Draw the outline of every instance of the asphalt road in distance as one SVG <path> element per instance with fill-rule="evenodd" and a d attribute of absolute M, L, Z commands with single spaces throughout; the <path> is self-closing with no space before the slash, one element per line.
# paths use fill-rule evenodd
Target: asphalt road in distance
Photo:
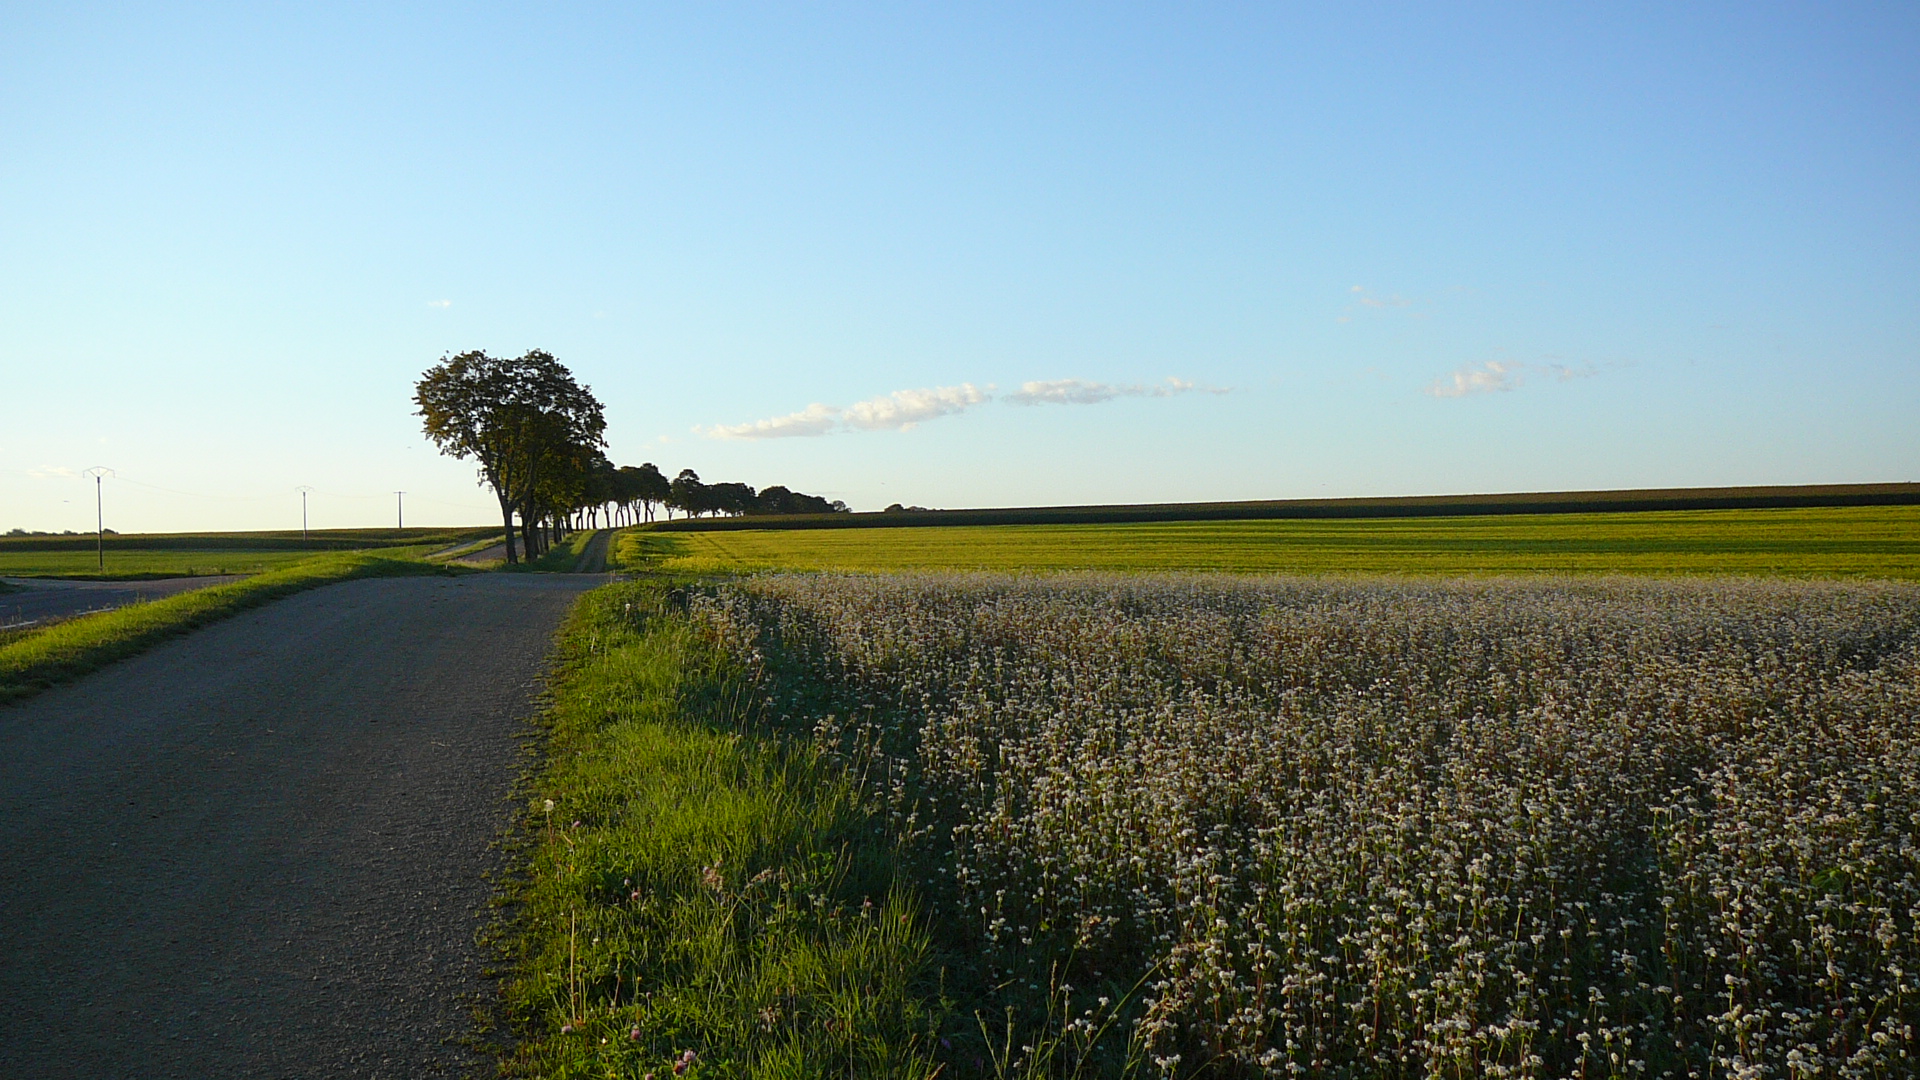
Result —
<path fill-rule="evenodd" d="M 127 581 L 106 581 L 30 578 L 0 578 L 18 587 L 19 591 L 0 593 L 0 629 L 10 629 L 172 596 L 185 592 L 241 580 L 238 574 Z"/>

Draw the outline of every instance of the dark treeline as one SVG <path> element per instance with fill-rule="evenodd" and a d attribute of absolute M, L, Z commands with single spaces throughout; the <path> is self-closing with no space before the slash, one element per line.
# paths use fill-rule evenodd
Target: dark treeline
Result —
<path fill-rule="evenodd" d="M 445 455 L 477 461 L 482 481 L 494 491 L 500 508 L 508 563 L 536 558 L 572 528 L 635 523 L 654 520 L 656 507 L 691 516 L 846 512 L 845 504 L 775 486 L 760 491 L 741 483 L 706 484 L 689 468 L 670 480 L 654 465 L 616 466 L 605 456 L 603 405 L 553 355 L 537 349 L 517 358 L 493 357 L 479 350 L 444 358 L 417 382 L 415 400 L 427 435 Z"/>
<path fill-rule="evenodd" d="M 664 510 L 670 520 L 676 510 L 686 517 L 832 513 L 849 511 L 845 503 L 797 492 L 776 484 L 758 492 L 748 484 L 729 482 L 705 484 L 693 469 L 684 469 L 670 482 L 653 463 L 616 467 L 602 460 L 589 479 L 588 501 L 581 509 L 588 527 L 600 527 L 603 516 L 608 527 L 655 521 L 656 510 Z"/>

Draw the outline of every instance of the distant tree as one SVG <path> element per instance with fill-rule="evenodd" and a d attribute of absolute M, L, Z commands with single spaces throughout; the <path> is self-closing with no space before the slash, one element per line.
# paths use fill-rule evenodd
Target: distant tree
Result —
<path fill-rule="evenodd" d="M 576 509 L 586 494 L 586 477 L 604 442 L 605 414 L 600 402 L 551 354 L 535 349 L 516 359 L 495 358 L 479 350 L 447 357 L 424 373 L 416 385 L 415 401 L 427 435 L 445 455 L 477 461 L 482 480 L 494 490 L 501 509 L 508 562 L 515 562 L 514 513 L 520 514 L 523 550 L 530 559 L 546 546 L 543 527 L 558 521 L 558 514 Z"/>
<path fill-rule="evenodd" d="M 714 511 L 731 515 L 742 515 L 751 511 L 755 506 L 756 494 L 752 487 L 743 483 L 728 482 L 711 485 L 708 489 L 708 505 Z"/>
<path fill-rule="evenodd" d="M 649 462 L 639 466 L 639 501 L 644 505 L 647 520 L 652 522 L 654 515 L 654 505 L 666 503 L 670 496 L 670 482 L 653 463 Z"/>
<path fill-rule="evenodd" d="M 696 472 L 689 468 L 681 471 L 670 483 L 667 505 L 679 509 L 688 516 L 696 516 L 708 510 L 707 490 Z"/>
<path fill-rule="evenodd" d="M 753 512 L 761 514 L 777 515 L 793 513 L 794 493 L 783 485 L 774 485 L 759 491 Z"/>
<path fill-rule="evenodd" d="M 589 465 L 583 509 L 587 517 L 586 528 L 599 528 L 599 517 L 603 512 L 607 515 L 609 527 L 613 524 L 614 508 L 621 504 L 621 474 L 611 461 L 596 453 Z"/>
<path fill-rule="evenodd" d="M 845 504 L 820 497 L 792 491 L 781 485 L 774 485 L 759 492 L 751 513 L 772 515 L 781 514 L 822 514 L 847 511 Z"/>
<path fill-rule="evenodd" d="M 494 490 L 502 515 L 508 563 L 516 562 L 512 521 L 515 509 L 520 426 L 513 414 L 514 383 L 509 360 L 493 358 L 483 351 L 471 351 L 447 358 L 428 370 L 417 384 L 415 397 L 427 436 L 445 455 L 478 461 L 481 479 Z"/>

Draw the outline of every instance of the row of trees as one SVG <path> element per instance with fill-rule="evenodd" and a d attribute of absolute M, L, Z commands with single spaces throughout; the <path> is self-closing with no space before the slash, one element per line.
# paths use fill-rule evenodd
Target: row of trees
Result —
<path fill-rule="evenodd" d="M 656 507 L 689 515 L 846 512 L 846 504 L 773 486 L 760 491 L 741 483 L 706 484 L 689 468 L 670 480 L 654 465 L 616 466 L 605 456 L 605 418 L 603 405 L 553 355 L 537 349 L 517 358 L 499 358 L 478 350 L 447 357 L 426 372 L 416 385 L 415 401 L 427 435 L 444 454 L 478 463 L 482 481 L 494 491 L 501 511 L 508 563 L 537 557 L 568 530 L 584 522 L 597 528 L 603 516 L 609 525 L 654 521 Z"/>
<path fill-rule="evenodd" d="M 590 478 L 587 503 L 583 508 L 589 527 L 599 527 L 604 513 L 606 525 L 615 526 L 654 521 L 656 510 L 664 510 L 669 519 L 676 510 L 686 516 L 832 513 L 849 511 L 845 503 L 794 491 L 778 484 L 758 491 L 750 485 L 733 482 L 705 484 L 693 469 L 684 469 L 670 481 L 653 463 L 617 467 L 603 462 Z"/>

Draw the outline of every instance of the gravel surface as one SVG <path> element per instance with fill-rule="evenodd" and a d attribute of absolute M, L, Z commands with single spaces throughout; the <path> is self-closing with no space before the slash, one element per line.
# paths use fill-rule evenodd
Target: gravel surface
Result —
<path fill-rule="evenodd" d="M 554 630 L 577 595 L 605 578 L 555 574 L 357 580 L 304 593 L 235 617 L 0 712 L 0 1077 L 421 1077 L 491 1075 L 492 1059 L 467 1047 L 474 1005 L 491 994 L 475 942 L 499 859 L 491 847 L 512 813 L 506 797 L 523 762 L 521 740 Z"/>
<path fill-rule="evenodd" d="M 28 578 L 1 578 L 21 591 L 0 593 L 0 629 L 31 625 L 43 621 L 120 607 L 137 602 L 158 599 L 184 592 L 240 580 L 241 575 L 210 575 L 134 581 L 104 581 Z"/>

